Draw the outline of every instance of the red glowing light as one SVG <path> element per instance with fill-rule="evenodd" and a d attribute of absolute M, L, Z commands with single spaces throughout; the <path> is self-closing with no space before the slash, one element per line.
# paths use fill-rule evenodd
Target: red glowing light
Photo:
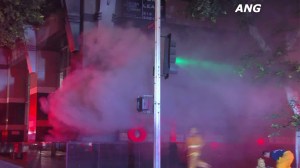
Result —
<path fill-rule="evenodd" d="M 170 135 L 170 142 L 176 142 L 177 140 L 177 136 L 175 131 L 172 131 Z"/>
<path fill-rule="evenodd" d="M 221 145 L 217 142 L 212 142 L 211 141 L 210 146 L 212 149 L 216 149 Z"/>
<path fill-rule="evenodd" d="M 30 102 L 29 109 L 30 107 L 28 119 L 29 120 L 28 127 L 29 127 L 28 130 L 28 140 L 29 142 L 33 142 L 35 141 L 36 125 L 37 109 L 37 93 L 31 93 L 30 96 Z"/>
<path fill-rule="evenodd" d="M 257 141 L 258 146 L 259 145 L 263 145 L 265 142 L 266 141 L 262 138 L 259 138 Z"/>
<path fill-rule="evenodd" d="M 146 139 L 147 135 L 147 133 L 145 129 L 141 128 L 136 128 L 134 129 L 130 129 L 128 132 L 128 137 L 131 141 L 136 142 L 142 142 Z"/>

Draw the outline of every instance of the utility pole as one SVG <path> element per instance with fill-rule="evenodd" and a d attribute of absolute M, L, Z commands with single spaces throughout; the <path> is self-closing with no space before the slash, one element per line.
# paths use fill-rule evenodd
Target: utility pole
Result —
<path fill-rule="evenodd" d="M 290 87 L 286 87 L 285 89 L 287 97 L 289 104 L 291 107 L 294 113 L 295 114 L 300 115 L 300 111 L 299 104 L 300 99 L 297 92 L 294 88 Z M 300 159 L 300 152 L 299 154 L 300 148 L 300 131 L 297 127 L 295 135 L 295 154 L 296 168 L 300 168 L 300 163 L 299 165 Z"/>
<path fill-rule="evenodd" d="M 160 34 L 161 29 L 160 24 L 161 16 L 161 0 L 155 0 L 155 49 L 154 70 L 154 150 L 153 155 L 154 153 L 153 160 L 153 167 L 156 168 L 160 168 L 161 164 L 161 143 L 160 128 L 161 130 L 160 123 L 161 121 L 160 116 L 161 116 L 160 112 L 161 108 L 160 104 L 161 88 L 161 77 L 160 48 L 160 40 L 161 32 Z"/>

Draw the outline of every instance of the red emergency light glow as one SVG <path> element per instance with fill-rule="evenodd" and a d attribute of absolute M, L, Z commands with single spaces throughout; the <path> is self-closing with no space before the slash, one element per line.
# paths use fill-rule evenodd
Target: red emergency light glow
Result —
<path fill-rule="evenodd" d="M 258 145 L 262 145 L 265 144 L 265 140 L 263 138 L 259 138 L 258 140 L 257 138 L 257 143 Z"/>
<path fill-rule="evenodd" d="M 212 149 L 216 149 L 221 145 L 217 142 L 212 142 L 209 144 Z"/>
<path fill-rule="evenodd" d="M 141 128 L 134 128 L 129 130 L 128 131 L 128 137 L 131 141 L 136 142 L 142 142 L 146 139 L 147 135 L 147 133 L 145 129 Z"/>

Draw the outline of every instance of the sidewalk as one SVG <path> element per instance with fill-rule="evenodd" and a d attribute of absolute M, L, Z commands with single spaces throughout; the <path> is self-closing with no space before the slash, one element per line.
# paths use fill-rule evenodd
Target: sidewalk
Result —
<path fill-rule="evenodd" d="M 52 167 L 59 168 L 65 168 L 65 153 L 63 152 L 57 152 L 55 157 L 51 157 L 51 152 L 49 151 L 42 151 L 41 153 L 37 151 L 31 151 L 27 153 L 27 155 L 22 159 L 13 159 L 9 157 L 0 156 L 0 167 L 7 168 L 54 168 Z"/>
<path fill-rule="evenodd" d="M 9 162 L 7 161 L 2 160 L 2 157 L 0 160 L 0 167 L 3 168 L 21 168 L 23 167 Z"/>

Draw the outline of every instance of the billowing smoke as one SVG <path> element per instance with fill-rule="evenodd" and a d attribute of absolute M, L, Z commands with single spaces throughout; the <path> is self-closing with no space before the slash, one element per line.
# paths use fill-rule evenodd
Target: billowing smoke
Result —
<path fill-rule="evenodd" d="M 267 137 L 272 131 L 271 126 L 273 114 L 285 114 L 289 115 L 293 113 L 287 104 L 286 94 L 282 83 L 276 83 L 272 76 L 266 77 L 250 78 L 237 73 L 237 68 L 241 63 L 240 56 L 256 54 L 261 57 L 273 55 L 282 42 L 289 51 L 288 58 L 292 60 L 298 60 L 299 50 L 299 31 L 295 30 L 269 39 L 272 32 L 266 30 L 275 27 L 278 22 L 272 22 L 271 26 L 266 26 L 266 17 L 258 22 L 250 29 L 243 30 L 228 24 L 222 29 L 209 30 L 198 28 L 181 28 L 177 30 L 172 27 L 163 30 L 163 34 L 171 33 L 177 43 L 177 56 L 186 62 L 178 63 L 178 74 L 173 74 L 166 80 L 162 79 L 161 119 L 163 140 L 167 140 L 172 132 L 176 132 L 178 140 L 186 135 L 190 127 L 197 127 L 207 142 L 213 142 L 221 144 L 247 144 L 241 148 L 233 148 L 226 150 L 220 158 L 214 153 L 214 161 L 218 160 L 221 164 L 223 157 L 237 151 L 241 152 L 236 154 L 237 160 L 245 160 L 248 156 L 246 152 L 256 149 L 254 157 L 259 157 L 261 150 L 256 146 L 246 146 L 256 144 L 257 139 L 261 138 L 267 141 Z M 59 138 L 63 135 L 68 138 L 86 139 L 97 141 L 107 138 L 111 141 L 115 136 L 117 131 L 127 130 L 134 127 L 143 127 L 151 134 L 153 130 L 153 115 L 138 113 L 136 109 L 136 97 L 143 95 L 153 95 L 153 70 L 154 44 L 153 33 L 149 36 L 134 28 L 108 28 L 101 26 L 97 29 L 83 35 L 84 44 L 83 51 L 83 67 L 77 69 L 67 76 L 63 83 L 63 86 L 50 96 L 48 100 L 43 103 L 54 128 L 52 134 L 54 138 Z M 249 71 L 251 77 L 258 75 L 257 71 Z M 251 158 L 253 166 L 256 158 Z M 264 55 L 261 51 L 269 52 Z M 295 138 L 292 133 L 290 139 Z M 295 86 L 292 81 L 290 86 Z"/>
<path fill-rule="evenodd" d="M 258 137 L 267 137 L 272 122 L 270 118 L 272 114 L 282 112 L 287 103 L 284 91 L 282 87 L 274 83 L 268 81 L 268 78 L 256 80 L 245 77 L 240 77 L 236 72 L 238 65 L 238 56 L 244 55 L 251 52 L 253 41 L 245 39 L 251 39 L 249 34 L 240 33 L 228 38 L 228 35 L 232 32 L 224 33 L 197 32 L 193 34 L 193 38 L 187 34 L 185 35 L 177 36 L 178 56 L 183 58 L 191 62 L 184 64 L 178 64 L 179 68 L 178 74 L 172 76 L 167 80 L 163 80 L 162 95 L 162 107 L 163 121 L 170 123 L 176 125 L 177 131 L 184 135 L 190 127 L 194 126 L 198 127 L 200 131 L 209 141 L 228 142 L 240 142 L 245 143 L 250 141 L 254 142 Z M 245 40 L 242 45 L 239 44 L 241 39 Z M 190 46 L 195 46 L 196 43 L 197 48 Z M 171 131 L 171 128 L 166 129 Z"/>
<path fill-rule="evenodd" d="M 247 51 L 247 47 L 234 51 L 234 47 L 244 35 L 238 36 L 228 41 L 226 34 L 217 36 L 211 33 L 197 33 L 194 38 L 188 39 L 189 35 L 180 37 L 174 32 L 174 37 L 177 41 L 178 56 L 187 59 L 194 59 L 197 64 L 178 66 L 178 74 L 171 75 L 169 79 L 162 81 L 162 139 L 168 139 L 171 130 L 176 131 L 178 135 L 185 135 L 188 129 L 193 126 L 199 127 L 201 133 L 210 137 L 219 137 L 211 140 L 218 141 L 241 141 L 245 139 L 249 139 L 249 135 L 261 126 L 270 125 L 265 117 L 273 112 L 278 112 L 285 101 L 281 88 L 263 83 L 253 83 L 253 81 L 240 78 L 235 72 L 235 64 L 230 64 L 227 58 Z M 50 120 L 54 126 L 53 135 L 63 132 L 66 136 L 65 129 L 74 131 L 77 136 L 81 138 L 91 137 L 95 140 L 102 139 L 101 137 L 114 137 L 117 131 L 139 126 L 145 127 L 149 132 L 153 132 L 153 116 L 139 113 L 135 110 L 136 104 L 135 100 L 139 95 L 153 94 L 153 78 L 152 74 L 153 60 L 153 40 L 138 30 L 133 28 L 123 29 L 119 28 L 109 29 L 103 26 L 86 34 L 84 39 L 85 45 L 83 67 L 76 70 L 67 76 L 63 83 L 63 86 L 50 96 L 48 100 L 48 108 Z M 261 129 L 258 136 L 266 136 L 265 130 Z M 223 70 L 224 64 L 233 71 Z M 202 67 L 202 63 L 208 61 L 210 65 Z M 191 47 L 194 42 L 198 40 L 197 47 Z M 226 39 L 227 45 L 225 49 L 222 45 Z M 197 38 L 206 40 L 200 42 Z M 253 127 L 253 122 L 258 123 Z"/>
<path fill-rule="evenodd" d="M 168 139 L 171 131 L 175 131 L 179 135 L 184 136 L 190 127 L 198 127 L 201 133 L 209 140 L 223 142 L 246 142 L 261 137 L 266 137 L 270 131 L 270 116 L 274 113 L 279 113 L 285 110 L 287 102 L 283 87 L 275 84 L 268 78 L 257 81 L 245 77 L 241 77 L 236 72 L 241 56 L 254 53 L 262 47 L 270 46 L 270 49 L 275 50 L 274 44 L 270 44 L 270 39 L 264 40 L 264 31 L 258 31 L 263 34 L 258 35 L 255 26 L 255 31 L 244 30 L 226 29 L 222 31 L 211 31 L 188 28 L 184 28 L 177 31 L 171 28 L 164 30 L 165 34 L 172 32 L 177 44 L 177 54 L 180 58 L 194 61 L 194 63 L 178 65 L 178 74 L 171 75 L 167 80 L 162 79 L 162 139 Z M 63 86 L 50 96 L 48 100 L 48 108 L 50 119 L 54 127 L 53 133 L 54 137 L 60 132 L 65 132 L 64 128 L 74 131 L 78 137 L 91 137 L 96 140 L 113 135 L 118 131 L 140 126 L 145 127 L 149 132 L 153 132 L 153 116 L 136 112 L 136 98 L 141 95 L 153 95 L 153 71 L 154 43 L 153 34 L 149 36 L 134 28 L 107 28 L 103 26 L 84 35 L 83 60 L 83 67 L 76 70 L 67 76 L 63 83 Z M 294 39 L 293 46 L 298 43 Z"/>
<path fill-rule="evenodd" d="M 63 83 L 63 86 L 50 96 L 48 102 L 48 108 L 50 119 L 54 125 L 54 134 L 67 126 L 67 128 L 75 131 L 80 136 L 88 136 L 103 135 L 109 133 L 114 133 L 121 129 L 125 130 L 135 126 L 141 126 L 144 122 L 142 117 L 137 118 L 136 103 L 136 97 L 146 94 L 151 94 L 152 76 L 152 63 L 153 45 L 147 36 L 135 28 L 123 29 L 119 28 L 109 29 L 103 26 L 84 35 L 85 48 L 83 52 L 84 58 L 83 67 L 76 70 L 67 76 Z"/>

